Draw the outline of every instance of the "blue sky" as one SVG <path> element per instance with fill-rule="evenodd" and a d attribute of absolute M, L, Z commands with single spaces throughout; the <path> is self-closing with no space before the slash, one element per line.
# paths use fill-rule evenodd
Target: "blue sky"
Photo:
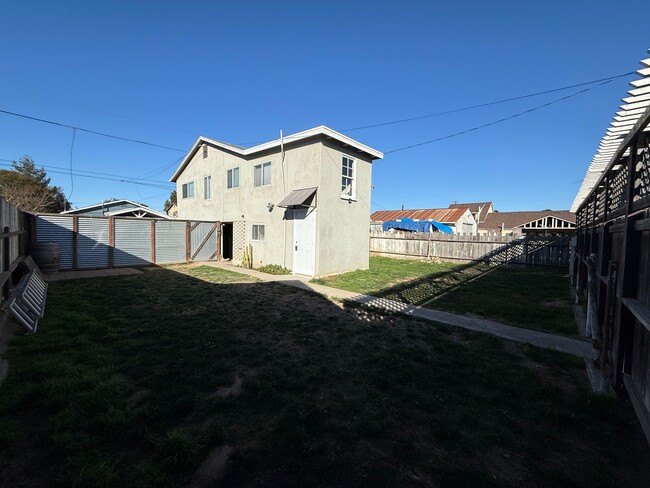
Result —
<path fill-rule="evenodd" d="M 650 46 L 650 36 L 632 22 L 636 18 L 650 18 L 650 1 L 491 1 L 442 2 L 432 1 L 313 2 L 85 1 L 37 2 L 25 0 L 2 4 L 0 56 L 0 108 L 84 128 L 187 150 L 199 134 L 243 145 L 275 139 L 281 128 L 287 134 L 322 124 L 340 130 L 453 109 L 634 71 Z M 445 207 L 453 201 L 493 201 L 497 210 L 568 209 L 598 144 L 633 77 L 627 77 L 527 115 L 471 133 L 389 155 L 374 164 L 372 209 Z M 26 153 L 49 171 L 53 183 L 61 186 L 76 207 L 88 205 L 110 197 L 135 199 L 160 209 L 171 185 L 150 182 L 153 186 L 64 175 L 70 165 L 72 130 L 0 114 L 0 159 L 17 159 Z M 166 182 L 183 153 L 76 132 L 71 163 L 75 171 L 91 171 Z M 345 133 L 383 152 L 447 135 L 520 112 L 579 90 L 572 90 L 418 121 Z"/>

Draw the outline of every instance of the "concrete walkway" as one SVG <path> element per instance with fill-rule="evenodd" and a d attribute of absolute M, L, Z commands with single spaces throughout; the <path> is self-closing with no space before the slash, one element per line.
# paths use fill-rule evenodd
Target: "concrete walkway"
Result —
<path fill-rule="evenodd" d="M 227 262 L 204 262 L 203 264 L 251 276 L 263 281 L 276 282 L 291 286 L 313 291 L 326 296 L 359 303 L 367 306 L 411 316 L 430 321 L 486 333 L 506 339 L 567 353 L 584 358 L 592 358 L 592 347 L 590 342 L 565 337 L 504 324 L 496 321 L 424 308 L 392 300 L 365 295 L 312 283 L 309 283 L 310 277 L 298 275 L 272 275 L 248 269 L 236 267 Z"/>
<path fill-rule="evenodd" d="M 54 274 L 44 274 L 45 281 L 51 282 L 75 279 L 90 278 L 113 276 L 122 276 L 133 275 L 142 273 L 142 271 L 132 268 L 111 268 L 109 269 L 86 270 L 60 271 Z"/>

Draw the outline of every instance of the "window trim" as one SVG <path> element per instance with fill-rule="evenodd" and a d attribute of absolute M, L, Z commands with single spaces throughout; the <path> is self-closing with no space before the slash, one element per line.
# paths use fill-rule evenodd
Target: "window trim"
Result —
<path fill-rule="evenodd" d="M 236 167 L 229 168 L 226 172 L 226 189 L 235 189 L 240 187 L 240 179 L 241 173 L 240 166 L 236 166 Z M 234 182 L 234 171 L 237 170 L 237 184 L 235 187 Z M 230 174 L 230 178 L 232 185 L 228 187 L 229 183 L 229 172 Z"/>
<path fill-rule="evenodd" d="M 266 162 L 253 165 L 253 184 L 254 188 L 264 187 L 267 186 L 271 186 L 273 178 L 272 177 L 272 164 L 271 160 Z M 265 184 L 264 181 L 264 167 L 268 165 L 271 169 L 269 174 L 270 182 Z M 259 166 L 261 174 L 260 182 L 260 186 L 255 184 L 255 171 Z"/>
<path fill-rule="evenodd" d="M 346 154 L 341 154 L 341 169 L 340 174 L 341 178 L 347 178 L 351 179 L 351 196 L 344 193 L 345 189 L 341 188 L 340 197 L 341 199 L 349 201 L 357 201 L 356 195 L 357 165 L 356 166 L 357 159 L 350 156 Z M 352 175 L 351 177 L 343 175 L 343 170 L 344 168 L 343 163 L 344 159 L 352 160 Z"/>
<path fill-rule="evenodd" d="M 181 198 L 183 199 L 194 198 L 195 194 L 195 191 L 194 180 L 191 180 L 185 183 L 182 183 L 181 188 Z M 190 184 L 192 189 L 192 193 L 191 195 L 189 194 Z"/>
<path fill-rule="evenodd" d="M 256 223 L 252 223 L 254 224 L 251 224 L 251 241 L 258 242 L 265 242 L 266 233 L 265 230 L 265 224 Z M 254 237 L 255 233 L 254 230 L 257 226 L 258 230 L 257 238 Z M 260 240 L 259 235 L 259 231 L 261 227 L 262 229 L 262 237 Z"/>
<path fill-rule="evenodd" d="M 206 200 L 211 200 L 212 194 L 212 192 L 211 175 L 207 175 L 203 177 L 203 185 L 204 195 L 203 199 Z M 207 186 L 206 184 L 207 181 Z"/>

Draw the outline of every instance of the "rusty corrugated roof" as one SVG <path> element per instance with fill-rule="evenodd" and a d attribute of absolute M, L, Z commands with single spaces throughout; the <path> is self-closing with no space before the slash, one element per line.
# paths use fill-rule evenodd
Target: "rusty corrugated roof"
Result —
<path fill-rule="evenodd" d="M 464 214 L 469 209 L 465 208 L 446 208 L 444 209 L 427 209 L 405 210 L 392 210 L 376 211 L 371 216 L 371 221 L 382 222 L 404 218 L 409 218 L 415 220 L 433 220 L 447 224 L 455 224 Z"/>

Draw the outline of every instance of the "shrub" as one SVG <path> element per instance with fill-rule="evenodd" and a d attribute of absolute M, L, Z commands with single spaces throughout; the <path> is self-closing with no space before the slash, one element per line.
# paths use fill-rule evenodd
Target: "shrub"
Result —
<path fill-rule="evenodd" d="M 277 275 L 284 275 L 291 274 L 291 270 L 288 269 L 280 265 L 274 264 L 268 264 L 257 268 L 257 270 L 265 273 Z"/>

